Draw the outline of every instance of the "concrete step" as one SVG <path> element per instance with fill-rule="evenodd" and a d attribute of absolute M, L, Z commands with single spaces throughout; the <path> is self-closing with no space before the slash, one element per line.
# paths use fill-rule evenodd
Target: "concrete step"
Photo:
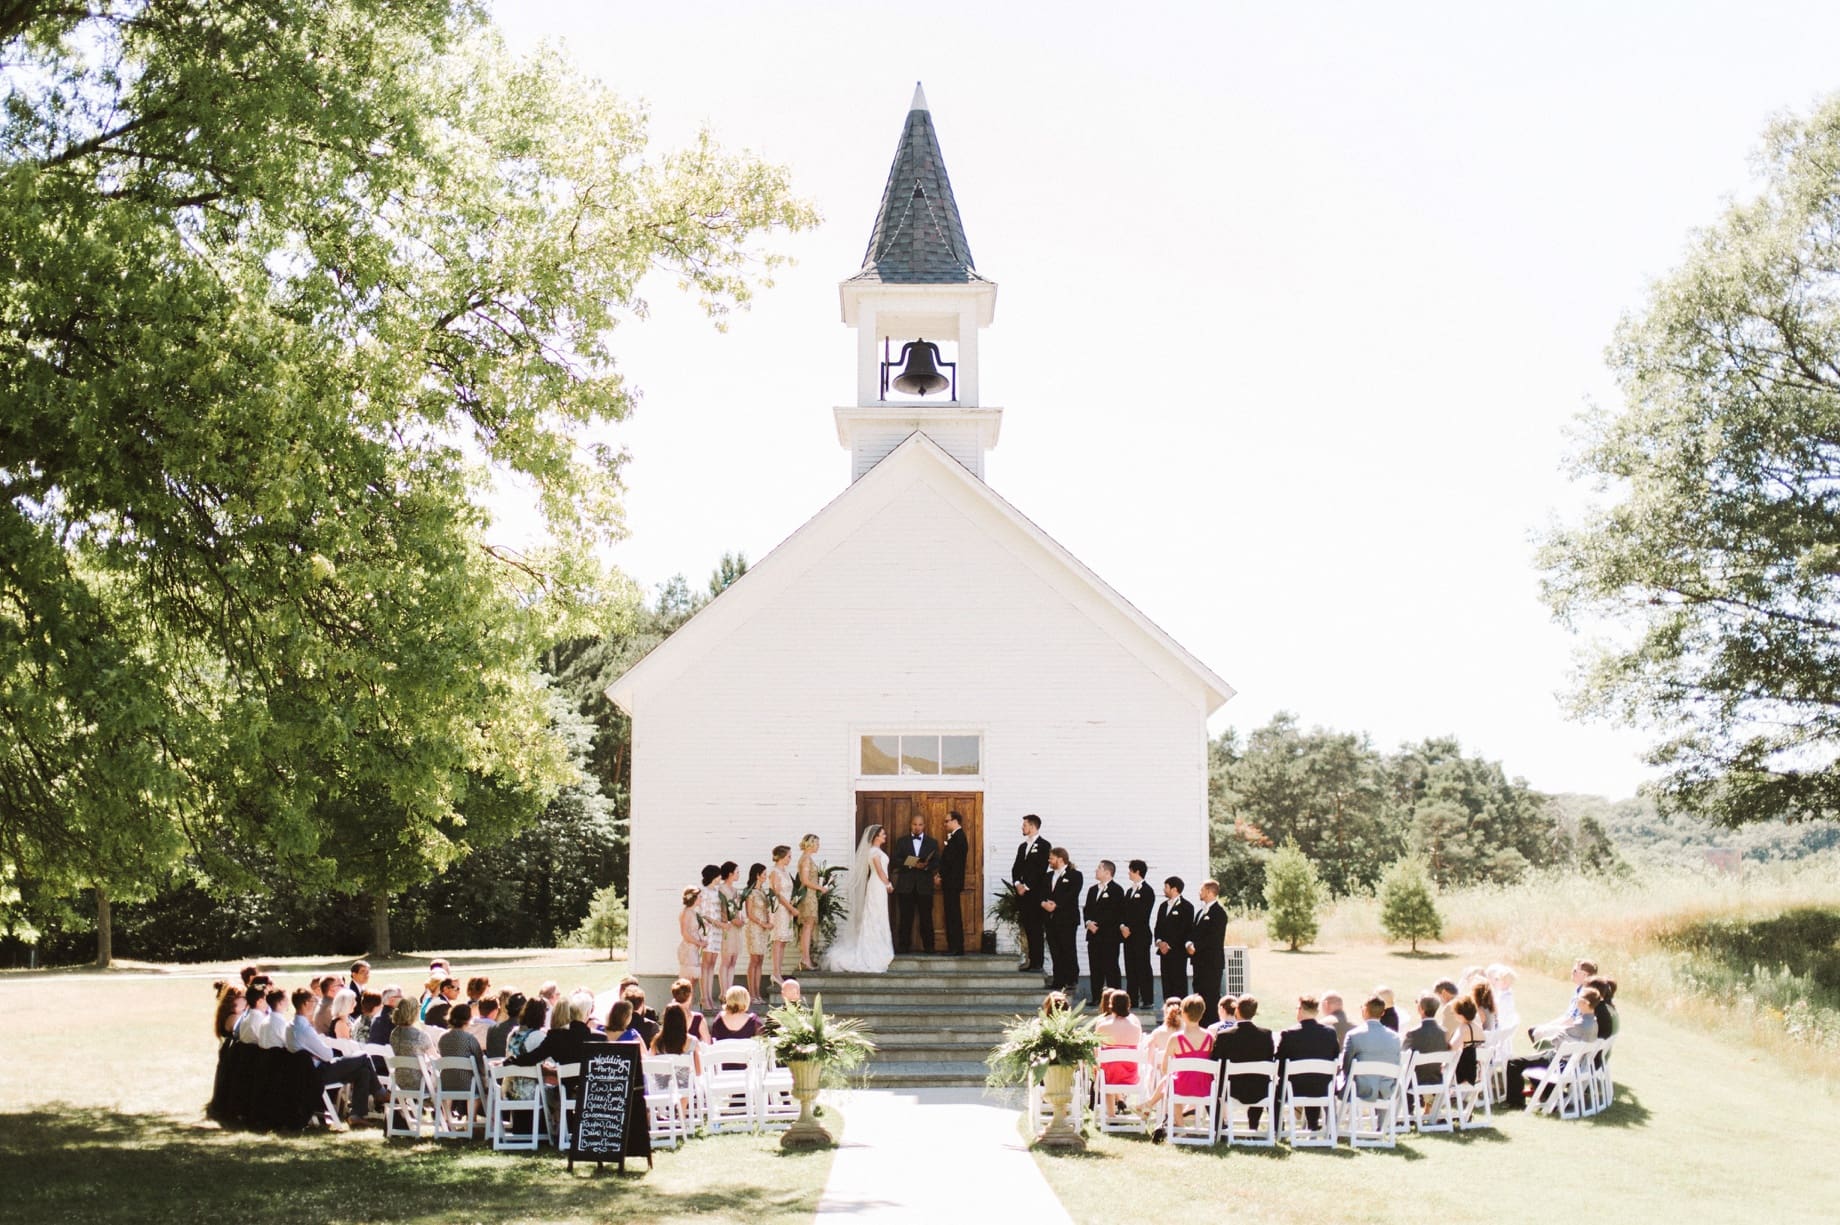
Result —
<path fill-rule="evenodd" d="M 984 1085 L 988 1069 L 982 1062 L 964 1061 L 929 1060 L 925 1061 L 880 1061 L 868 1066 L 867 1088 L 979 1086 Z"/>

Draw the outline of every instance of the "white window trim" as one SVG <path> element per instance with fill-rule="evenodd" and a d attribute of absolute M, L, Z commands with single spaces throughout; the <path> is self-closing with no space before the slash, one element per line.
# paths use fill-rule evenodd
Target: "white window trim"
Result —
<path fill-rule="evenodd" d="M 984 791 L 988 767 L 988 736 L 984 728 L 943 725 L 909 727 L 867 726 L 852 729 L 847 746 L 849 769 L 854 791 Z M 906 774 L 871 775 L 861 773 L 861 740 L 866 736 L 976 736 L 979 741 L 979 772 L 975 774 Z"/>

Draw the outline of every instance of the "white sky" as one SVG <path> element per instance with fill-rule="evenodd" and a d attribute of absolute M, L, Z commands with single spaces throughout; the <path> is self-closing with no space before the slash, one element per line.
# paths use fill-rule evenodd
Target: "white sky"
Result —
<path fill-rule="evenodd" d="M 990 483 L 1240 690 L 1213 722 L 1248 730 L 1285 708 L 1314 724 L 1371 731 L 1381 747 L 1448 732 L 1542 789 L 1627 794 L 1644 776 L 1638 734 L 1568 721 L 1560 704 L 1578 648 L 1538 601 L 1532 537 L 1582 496 L 1562 474 L 1569 425 L 1588 400 L 1617 402 L 1602 356 L 1615 322 L 1749 179 L 1749 159 L 1765 121 L 1840 85 L 1840 4 L 1479 5 L 635 3 L 500 1 L 495 10 L 515 46 L 553 38 L 622 94 L 649 103 L 655 140 L 680 145 L 707 123 L 723 142 L 786 164 L 826 222 L 780 245 L 799 260 L 722 335 L 666 282 L 652 287 L 653 318 L 623 329 L 618 352 L 645 401 L 627 426 L 630 536 L 614 559 L 649 590 L 680 570 L 699 587 L 724 549 L 759 559 L 839 491 L 849 475 L 830 410 L 854 398 L 853 339 L 839 321 L 836 283 L 857 270 L 915 80 L 923 80 L 978 268 L 1001 285 L 995 324 L 983 337 L 983 401 L 1007 410 Z"/>

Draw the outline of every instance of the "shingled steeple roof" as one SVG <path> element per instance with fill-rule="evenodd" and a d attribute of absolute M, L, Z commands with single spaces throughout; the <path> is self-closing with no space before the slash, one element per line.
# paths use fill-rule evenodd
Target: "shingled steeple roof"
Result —
<path fill-rule="evenodd" d="M 903 284 L 939 284 L 984 281 L 975 269 L 923 90 L 917 84 L 861 269 L 851 280 Z"/>

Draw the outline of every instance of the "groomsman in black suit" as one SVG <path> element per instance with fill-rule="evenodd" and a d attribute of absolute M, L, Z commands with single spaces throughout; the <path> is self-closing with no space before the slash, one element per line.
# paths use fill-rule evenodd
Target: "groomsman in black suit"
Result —
<path fill-rule="evenodd" d="M 1290 1061 L 1315 1060 L 1336 1061 L 1341 1053 L 1334 1031 L 1318 1021 L 1319 1000 L 1312 996 L 1299 997 L 1297 1012 L 1298 1025 L 1279 1034 L 1275 1050 L 1279 1062 L 1280 1098 L 1284 1081 L 1288 1079 L 1287 1066 Z M 1333 1079 L 1332 1075 L 1309 1074 L 1298 1077 L 1293 1087 L 1298 1097 L 1320 1097 L 1328 1094 Z M 1305 1108 L 1306 1124 L 1313 1129 L 1320 1126 L 1320 1108 Z"/>
<path fill-rule="evenodd" d="M 939 854 L 939 843 L 925 832 L 925 817 L 917 813 L 910 818 L 910 835 L 891 840 L 890 857 L 894 867 L 893 880 L 899 926 L 895 935 L 896 950 L 903 953 L 912 953 L 911 934 L 917 920 L 921 948 L 929 955 L 933 950 L 932 913 L 933 873 Z"/>
<path fill-rule="evenodd" d="M 1165 880 L 1165 899 L 1158 914 L 1153 933 L 1161 964 L 1162 987 L 1165 998 L 1183 999 L 1188 993 L 1188 947 L 1194 923 L 1194 908 L 1182 895 L 1184 884 L 1180 877 L 1171 876 Z"/>
<path fill-rule="evenodd" d="M 1069 853 L 1064 848 L 1056 847 L 1050 850 L 1048 879 L 1045 886 L 1046 896 L 1042 903 L 1052 965 L 1049 986 L 1054 989 L 1071 992 L 1077 989 L 1080 977 L 1077 956 L 1077 934 L 1079 930 L 1079 912 L 1083 874 L 1071 864 Z"/>
<path fill-rule="evenodd" d="M 1083 911 L 1089 967 L 1090 1002 L 1097 1007 L 1106 988 L 1120 987 L 1119 954 L 1125 891 L 1114 881 L 1115 866 L 1108 860 L 1100 860 L 1095 870 L 1096 883 L 1087 890 Z"/>
<path fill-rule="evenodd" d="M 1134 1008 L 1155 1007 L 1155 982 L 1151 968 L 1152 918 L 1156 905 L 1155 891 L 1146 880 L 1147 864 L 1142 859 L 1131 859 L 1128 864 L 1129 884 L 1124 888 L 1120 930 L 1123 942 L 1125 981 Z"/>
<path fill-rule="evenodd" d="M 948 813 L 946 820 L 946 836 L 940 852 L 938 882 L 943 902 L 947 953 L 953 956 L 963 956 L 964 940 L 961 896 L 964 889 L 968 843 L 967 837 L 963 831 L 961 814 L 954 811 Z"/>
<path fill-rule="evenodd" d="M 1228 920 L 1225 909 L 1218 903 L 1219 884 L 1211 879 L 1203 882 L 1200 889 L 1201 904 L 1186 948 L 1192 960 L 1193 991 L 1212 1003 L 1220 998 L 1224 964 L 1224 942 Z"/>
<path fill-rule="evenodd" d="M 1044 962 L 1044 917 L 1039 904 L 1044 900 L 1050 849 L 1048 843 L 1040 835 L 1042 822 L 1038 815 L 1028 814 L 1022 820 L 1023 841 L 1018 848 L 1010 875 L 1021 904 L 1020 920 L 1025 943 L 1024 958 L 1017 970 L 1041 972 Z"/>

